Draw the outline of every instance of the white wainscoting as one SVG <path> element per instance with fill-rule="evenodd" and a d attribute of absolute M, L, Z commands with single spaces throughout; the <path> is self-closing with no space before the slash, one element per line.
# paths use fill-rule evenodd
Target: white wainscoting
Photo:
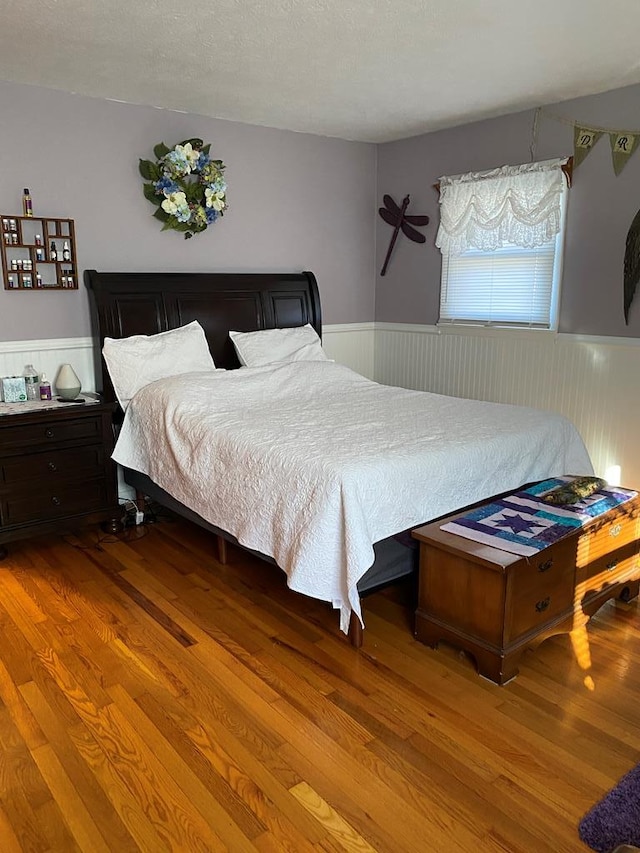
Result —
<path fill-rule="evenodd" d="M 26 364 L 32 364 L 39 374 L 45 373 L 53 386 L 59 367 L 65 363 L 71 364 L 81 381 L 83 391 L 95 391 L 95 376 L 91 337 L 79 337 L 77 338 L 41 340 L 29 340 L 0 342 L 0 376 L 22 375 Z"/>
<path fill-rule="evenodd" d="M 495 331 L 482 329 L 440 330 L 435 327 L 380 323 L 325 325 L 322 339 L 328 356 L 381 383 L 464 397 L 517 404 L 561 412 L 575 424 L 589 449 L 597 474 L 603 475 L 611 466 L 620 465 L 622 485 L 640 488 L 640 340 L 628 338 L 605 338 L 534 332 Z M 52 383 L 61 363 L 70 362 L 81 379 L 84 391 L 96 390 L 91 338 L 0 342 L 0 376 L 21 374 L 26 363 L 32 363 L 39 373 L 46 372 Z"/>
<path fill-rule="evenodd" d="M 620 465 L 620 484 L 640 489 L 640 340 L 633 338 L 609 338 L 557 334 L 546 332 L 521 332 L 483 329 L 443 330 L 430 326 L 377 323 L 375 335 L 375 379 L 383 383 L 456 396 L 523 405 L 560 412 L 575 424 L 587 446 L 597 474 L 604 476 L 611 466 Z"/>
<path fill-rule="evenodd" d="M 323 347 L 328 356 L 338 362 L 347 366 L 370 379 L 374 379 L 375 364 L 374 355 L 375 326 L 373 322 L 369 323 L 332 325 L 323 326 Z"/>
<path fill-rule="evenodd" d="M 26 364 L 32 364 L 39 374 L 45 373 L 52 384 L 60 366 L 64 363 L 70 363 L 80 378 L 84 391 L 95 391 L 95 373 L 92 340 L 89 336 L 68 339 L 28 340 L 0 342 L 0 376 L 21 375 Z M 327 325 L 323 330 L 323 344 L 328 356 L 370 378 L 374 377 L 374 323 Z"/>

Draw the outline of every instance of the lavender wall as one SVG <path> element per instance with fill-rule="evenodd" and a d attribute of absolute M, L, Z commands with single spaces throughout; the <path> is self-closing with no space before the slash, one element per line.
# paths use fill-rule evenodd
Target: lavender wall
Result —
<path fill-rule="evenodd" d="M 30 187 L 36 215 L 71 217 L 76 223 L 78 267 L 107 270 L 270 271 L 313 270 L 319 281 L 325 324 L 372 321 L 374 313 L 374 273 L 375 146 L 277 130 L 156 109 L 88 98 L 40 88 L 0 82 L 0 148 L 3 152 L 0 168 L 0 213 L 21 213 L 22 187 Z M 152 217 L 154 207 L 143 197 L 137 159 L 153 157 L 152 147 L 161 140 L 170 146 L 194 135 L 212 143 L 212 154 L 226 162 L 230 211 L 208 231 L 187 241 L 177 232 L 161 232 L 159 222 Z M 78 292 L 0 292 L 0 341 L 72 337 L 90 334 L 87 297 L 82 285 Z"/>
<path fill-rule="evenodd" d="M 432 219 L 426 230 L 427 243 L 420 246 L 400 237 L 385 278 L 379 276 L 392 229 L 378 218 L 377 228 L 376 297 L 376 321 L 433 324 L 438 320 L 441 256 L 434 244 L 438 221 L 438 194 L 432 186 L 440 176 L 530 161 L 534 112 L 530 111 L 383 145 L 378 148 L 378 204 L 387 192 L 399 202 L 406 193 L 412 194 L 410 212 L 428 214 Z M 635 154 L 618 178 L 613 173 L 609 140 L 603 136 L 575 172 L 569 204 L 559 331 L 597 335 L 640 337 L 640 292 L 632 307 L 629 326 L 625 326 L 622 305 L 623 260 L 627 230 L 640 206 L 640 151 Z M 549 107 L 554 113 L 583 123 L 615 129 L 640 127 L 640 85 Z M 541 113 L 534 160 L 569 155 L 573 150 L 573 127 Z"/>

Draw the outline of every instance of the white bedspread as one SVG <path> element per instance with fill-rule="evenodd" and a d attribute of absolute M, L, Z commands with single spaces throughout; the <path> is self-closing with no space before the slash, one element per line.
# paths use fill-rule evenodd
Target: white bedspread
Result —
<path fill-rule="evenodd" d="M 223 372 L 185 374 L 156 382 L 139 391 L 129 406 L 113 456 L 118 463 L 141 472 L 209 522 L 233 534 L 242 544 L 272 557 L 286 573 L 290 588 L 330 603 L 341 610 L 341 627 L 346 632 L 352 608 L 361 619 L 357 582 L 374 561 L 374 542 L 476 501 L 548 476 L 593 473 L 589 457 L 575 428 L 562 416 L 528 408 L 467 400 L 379 385 L 340 365 L 328 362 L 306 362 Z"/>

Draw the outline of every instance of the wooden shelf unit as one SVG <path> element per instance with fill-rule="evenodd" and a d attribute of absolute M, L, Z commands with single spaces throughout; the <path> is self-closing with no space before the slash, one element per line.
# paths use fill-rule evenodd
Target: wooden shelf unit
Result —
<path fill-rule="evenodd" d="M 13 291 L 78 290 L 78 278 L 74 221 L 70 219 L 57 217 L 30 217 L 1 214 L 1 231 L 0 252 L 4 290 Z M 68 242 L 70 258 L 63 260 L 63 245 Z M 51 259 L 51 243 L 55 243 L 57 259 Z M 41 245 L 36 244 L 36 236 L 41 237 Z"/>

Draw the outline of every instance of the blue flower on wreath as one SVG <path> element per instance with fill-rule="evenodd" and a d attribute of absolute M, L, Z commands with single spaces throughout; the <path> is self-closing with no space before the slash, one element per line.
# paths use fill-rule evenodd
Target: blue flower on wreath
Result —
<path fill-rule="evenodd" d="M 210 159 L 208 155 L 203 151 L 201 151 L 197 162 L 196 171 L 202 171 L 203 168 L 210 163 Z"/>
<path fill-rule="evenodd" d="M 179 187 L 177 183 L 173 180 L 167 176 L 163 176 L 160 180 L 155 183 L 156 188 L 158 192 L 163 194 L 166 196 L 179 191 Z"/>
<path fill-rule="evenodd" d="M 156 162 L 140 159 L 139 170 L 146 182 L 143 188 L 144 196 L 157 207 L 153 215 L 163 223 L 163 230 L 173 230 L 182 231 L 188 239 L 195 233 L 200 233 L 219 219 L 228 207 L 226 196 L 227 184 L 223 175 L 226 165 L 220 160 L 213 160 L 210 155 L 210 144 L 204 145 L 202 140 L 194 138 L 182 142 L 169 149 L 163 142 L 154 147 Z"/>

